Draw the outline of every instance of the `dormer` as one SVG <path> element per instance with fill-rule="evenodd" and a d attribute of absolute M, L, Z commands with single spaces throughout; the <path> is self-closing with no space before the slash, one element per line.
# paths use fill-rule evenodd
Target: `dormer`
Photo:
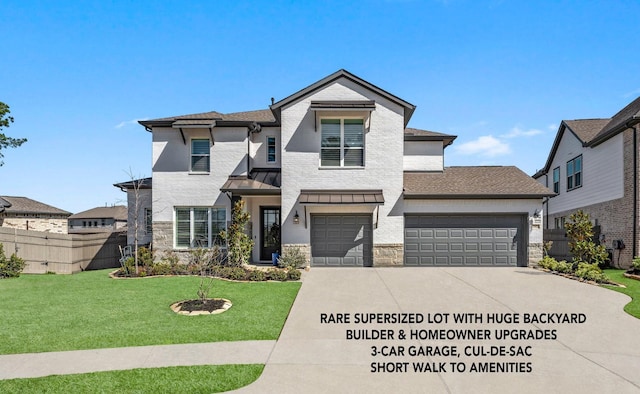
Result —
<path fill-rule="evenodd" d="M 411 128 L 406 128 L 404 134 L 404 143 L 403 166 L 404 171 L 443 171 L 444 167 L 444 149 L 451 144 L 458 137 L 431 131 Z"/>

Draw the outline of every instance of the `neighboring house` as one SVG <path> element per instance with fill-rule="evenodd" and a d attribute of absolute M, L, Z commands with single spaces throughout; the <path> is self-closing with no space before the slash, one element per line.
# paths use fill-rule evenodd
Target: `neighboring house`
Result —
<path fill-rule="evenodd" d="M 43 203 L 24 197 L 4 196 L 0 196 L 0 227 L 64 234 L 68 234 L 67 220 L 71 213 Z"/>
<path fill-rule="evenodd" d="M 537 172 L 534 176 L 539 182 L 554 191 L 555 195 L 545 201 L 545 229 L 562 229 L 565 222 L 572 213 L 580 209 L 589 214 L 594 224 L 600 226 L 600 240 L 608 248 L 614 250 L 614 263 L 629 267 L 633 258 L 638 252 L 638 150 L 637 134 L 640 121 L 640 96 L 611 118 L 595 119 L 569 120 L 562 121 L 544 168 Z"/>
<path fill-rule="evenodd" d="M 111 232 L 125 229 L 127 225 L 127 206 L 118 205 L 120 206 L 102 207 L 98 207 L 75 214 L 71 215 L 68 220 L 70 234 L 85 233 Z"/>
<path fill-rule="evenodd" d="M 224 245 L 217 234 L 228 226 L 233 201 L 244 200 L 252 221 L 249 231 L 254 242 L 253 262 L 271 262 L 273 252 L 284 252 L 293 247 L 300 248 L 313 266 L 374 266 L 397 265 L 426 266 L 453 265 L 524 266 L 542 256 L 542 198 L 549 195 L 549 190 L 515 167 L 444 167 L 444 149 L 454 141 L 455 136 L 406 127 L 416 106 L 344 70 L 339 71 L 271 105 L 269 109 L 226 114 L 212 112 L 139 121 L 153 136 L 153 245 L 156 250 L 186 250 L 200 246 Z"/>
<path fill-rule="evenodd" d="M 152 178 L 144 178 L 115 184 L 113 185 L 127 193 L 128 210 L 126 218 L 127 222 L 127 244 L 134 245 L 136 240 L 135 238 L 136 230 L 138 235 L 137 240 L 139 245 L 151 244 L 152 240 Z"/>

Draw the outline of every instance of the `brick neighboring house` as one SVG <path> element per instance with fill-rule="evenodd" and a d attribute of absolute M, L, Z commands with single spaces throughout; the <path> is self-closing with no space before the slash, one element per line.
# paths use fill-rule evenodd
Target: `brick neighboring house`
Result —
<path fill-rule="evenodd" d="M 153 160 L 153 246 L 156 251 L 168 250 L 185 251 L 195 247 L 224 246 L 217 234 L 228 227 L 233 201 L 243 200 L 252 219 L 248 231 L 255 242 L 251 260 L 256 263 L 270 263 L 274 252 L 300 247 L 312 266 L 525 266 L 542 255 L 542 198 L 549 195 L 549 190 L 515 167 L 444 167 L 444 150 L 455 140 L 455 136 L 407 127 L 415 108 L 412 104 L 344 70 L 340 70 L 270 105 L 268 109 L 224 114 L 216 111 L 139 121 L 152 136 Z M 122 187 L 131 196 L 131 185 Z"/>
<path fill-rule="evenodd" d="M 534 176 L 539 182 L 553 190 L 556 195 L 547 199 L 544 204 L 546 213 L 544 223 L 545 229 L 562 229 L 569 215 L 580 209 L 589 214 L 594 224 L 600 226 L 600 241 L 609 249 L 613 250 L 613 264 L 625 267 L 630 266 L 633 257 L 638 255 L 639 242 L 638 193 L 639 172 L 638 167 L 638 125 L 640 121 L 640 96 L 610 118 L 567 120 L 562 121 L 544 168 L 537 172 Z"/>
<path fill-rule="evenodd" d="M 122 205 L 107 207 L 98 207 L 74 214 L 68 218 L 69 228 L 69 234 L 95 233 L 104 232 L 111 232 L 121 230 L 125 230 L 127 225 L 127 207 Z"/>
<path fill-rule="evenodd" d="M 5 196 L 0 196 L 0 227 L 64 234 L 68 234 L 68 218 L 71 213 L 55 207 L 25 197 Z"/>

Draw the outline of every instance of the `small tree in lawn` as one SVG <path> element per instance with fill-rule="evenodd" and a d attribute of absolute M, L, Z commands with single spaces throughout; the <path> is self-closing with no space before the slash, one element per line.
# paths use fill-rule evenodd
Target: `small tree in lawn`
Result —
<path fill-rule="evenodd" d="M 601 264 L 605 262 L 608 256 L 604 245 L 596 245 L 592 239 L 594 235 L 593 226 L 588 215 L 581 210 L 578 211 L 569 216 L 569 220 L 565 224 L 566 233 L 570 240 L 569 245 L 570 252 L 573 257 L 574 267 L 577 267 L 579 263 L 583 262 L 591 264 Z"/>
<path fill-rule="evenodd" d="M 250 220 L 250 214 L 243 209 L 245 205 L 243 200 L 239 200 L 234 205 L 232 211 L 232 221 L 227 231 L 223 231 L 219 234 L 227 243 L 227 251 L 228 255 L 227 259 L 228 265 L 239 267 L 250 262 L 251 258 L 251 252 L 255 242 L 245 232 L 246 227 Z"/>
<path fill-rule="evenodd" d="M 210 291 L 214 283 L 214 279 L 212 275 L 212 271 L 213 267 L 219 264 L 221 256 L 220 250 L 218 246 L 209 249 L 201 248 L 190 250 L 190 263 L 194 265 L 199 272 L 200 278 L 199 286 L 197 292 L 198 299 L 203 306 L 209 297 Z"/>

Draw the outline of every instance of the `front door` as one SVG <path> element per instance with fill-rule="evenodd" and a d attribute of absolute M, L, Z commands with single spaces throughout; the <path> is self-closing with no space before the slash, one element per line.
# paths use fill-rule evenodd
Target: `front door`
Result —
<path fill-rule="evenodd" d="M 280 228 L 281 224 L 280 219 L 280 207 L 260 207 L 261 214 L 261 245 L 260 260 L 272 260 L 272 253 L 279 252 L 280 250 Z"/>

